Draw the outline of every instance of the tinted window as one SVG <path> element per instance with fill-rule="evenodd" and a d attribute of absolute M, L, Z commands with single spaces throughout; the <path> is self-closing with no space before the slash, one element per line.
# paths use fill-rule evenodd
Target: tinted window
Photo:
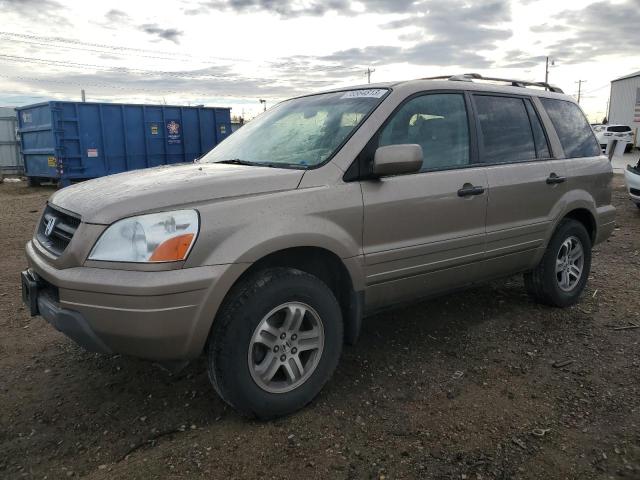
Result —
<path fill-rule="evenodd" d="M 517 98 L 477 95 L 475 101 L 480 128 L 479 134 L 481 142 L 481 161 L 485 163 L 503 163 L 536 159 L 536 154 L 534 140 L 529 117 L 522 99 Z"/>
<path fill-rule="evenodd" d="M 619 132 L 617 133 L 623 132 L 627 132 L 631 131 L 631 128 L 628 126 L 610 126 L 612 127 L 608 127 L 607 130 L 609 132 Z"/>
<path fill-rule="evenodd" d="M 538 158 L 546 159 L 551 157 L 547 140 L 540 120 L 530 100 L 525 100 L 525 104 L 529 115 L 535 143 L 537 159 Z"/>
<path fill-rule="evenodd" d="M 600 149 L 593 132 L 580 108 L 574 103 L 567 101 L 545 98 L 540 98 L 555 128 L 567 158 L 597 156 L 601 154 Z"/>
<path fill-rule="evenodd" d="M 411 99 L 396 112 L 390 122 L 385 126 L 380 135 L 379 146 L 402 144 L 418 144 L 422 146 L 424 157 L 422 171 L 437 169 L 453 168 L 469 164 L 469 135 L 467 114 L 463 94 L 430 94 Z"/>

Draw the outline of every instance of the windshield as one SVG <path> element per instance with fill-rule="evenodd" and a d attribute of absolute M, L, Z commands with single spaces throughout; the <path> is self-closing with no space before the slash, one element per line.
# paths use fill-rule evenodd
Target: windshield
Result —
<path fill-rule="evenodd" d="M 628 126 L 612 126 L 607 128 L 607 131 L 612 132 L 627 132 L 631 131 L 631 128 Z"/>
<path fill-rule="evenodd" d="M 211 163 L 222 161 L 269 166 L 297 168 L 306 168 L 318 165 L 327 160 L 350 134 L 358 127 L 363 120 L 379 103 L 388 90 L 384 89 L 370 89 L 346 91 L 316 95 L 294 99 L 282 102 L 239 129 L 202 158 L 200 162 Z"/>

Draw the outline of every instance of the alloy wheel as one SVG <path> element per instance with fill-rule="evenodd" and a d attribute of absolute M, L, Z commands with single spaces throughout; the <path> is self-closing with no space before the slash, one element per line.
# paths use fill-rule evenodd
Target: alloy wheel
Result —
<path fill-rule="evenodd" d="M 556 258 L 556 278 L 560 289 L 566 292 L 573 290 L 581 279 L 584 267 L 584 249 L 580 240 L 574 236 L 570 236 L 561 245 Z"/>
<path fill-rule="evenodd" d="M 293 390 L 307 381 L 318 366 L 324 346 L 324 328 L 321 318 L 313 308 L 301 302 L 288 302 L 273 309 L 260 321 L 251 338 L 248 354 L 248 365 L 252 378 L 261 389 L 271 393 L 285 393 Z"/>

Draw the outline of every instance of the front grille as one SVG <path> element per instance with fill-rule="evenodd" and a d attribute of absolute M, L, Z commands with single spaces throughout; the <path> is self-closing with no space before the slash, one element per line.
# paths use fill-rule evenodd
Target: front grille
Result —
<path fill-rule="evenodd" d="M 56 256 L 60 256 L 67 247 L 81 222 L 80 218 L 74 215 L 55 208 L 50 205 L 47 205 L 39 225 L 37 233 L 37 238 L 40 244 L 48 251 Z"/>

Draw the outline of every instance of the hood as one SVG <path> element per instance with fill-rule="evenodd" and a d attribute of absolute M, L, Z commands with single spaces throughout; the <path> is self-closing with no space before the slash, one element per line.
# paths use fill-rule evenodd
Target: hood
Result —
<path fill-rule="evenodd" d="M 186 164 L 165 166 L 117 174 L 76 184 L 56 192 L 50 199 L 50 203 L 80 215 L 84 223 L 109 224 L 124 217 L 167 209 L 179 209 L 193 203 L 295 189 L 298 185 L 305 171 L 299 170 L 212 163 L 210 164 Z"/>

